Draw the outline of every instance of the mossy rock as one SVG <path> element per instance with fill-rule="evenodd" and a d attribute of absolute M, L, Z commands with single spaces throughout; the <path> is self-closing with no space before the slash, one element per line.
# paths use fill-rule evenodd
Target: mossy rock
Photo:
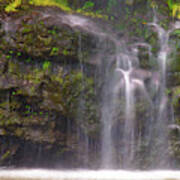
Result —
<path fill-rule="evenodd" d="M 6 80 L 6 86 L 2 85 L 0 93 L 0 130 L 0 137 L 11 137 L 16 138 L 25 143 L 30 142 L 33 144 L 47 144 L 48 150 L 52 150 L 54 147 L 59 148 L 65 145 L 63 152 L 58 155 L 58 157 L 63 155 L 66 151 L 74 153 L 77 152 L 77 139 L 72 138 L 76 136 L 76 128 L 81 129 L 82 133 L 95 139 L 96 137 L 98 125 L 97 112 L 97 106 L 93 104 L 96 100 L 96 95 L 94 89 L 94 80 L 81 72 L 79 69 L 71 69 L 67 70 L 66 66 L 56 65 L 56 71 L 53 71 L 53 63 L 49 66 L 43 66 L 43 64 L 36 66 L 30 63 L 21 62 L 13 59 L 8 59 L 7 62 L 8 62 L 6 70 L 1 77 Z M 23 158 L 22 155 L 17 155 L 21 148 L 20 147 L 12 154 L 9 147 L 6 152 L 10 152 L 8 157 L 3 161 L 3 165 L 9 162 L 8 158 L 15 160 Z M 66 131 L 68 120 L 72 125 L 72 131 L 68 136 L 70 144 L 66 145 L 67 136 Z M 78 102 L 83 97 L 83 107 L 81 110 Z M 78 117 L 79 110 L 82 114 L 82 118 Z M 54 154 L 58 154 L 59 150 L 53 150 Z M 17 143 L 11 143 L 15 145 Z"/>
<path fill-rule="evenodd" d="M 91 52 L 91 50 L 95 47 L 95 43 L 97 38 L 94 35 L 84 31 L 81 27 L 78 28 L 73 26 L 65 17 L 62 11 L 52 8 L 45 7 L 40 9 L 34 7 L 34 9 L 27 11 L 22 10 L 17 12 L 15 15 L 9 16 L 2 20 L 3 24 L 1 30 L 4 34 L 2 36 L 2 42 L 0 46 L 0 50 L 7 53 L 6 57 L 7 59 L 16 58 L 20 60 L 26 60 L 27 62 L 47 60 L 56 61 L 63 63 L 68 61 L 73 62 L 73 61 L 78 62 L 79 60 L 79 49 L 82 48 L 81 51 L 84 58 L 88 56 Z M 80 46 L 79 41 L 81 36 L 81 47 Z"/>

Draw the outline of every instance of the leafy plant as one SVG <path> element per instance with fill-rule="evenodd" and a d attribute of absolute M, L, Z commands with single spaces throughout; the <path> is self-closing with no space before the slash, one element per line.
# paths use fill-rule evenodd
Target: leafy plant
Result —
<path fill-rule="evenodd" d="M 17 52 L 17 56 L 21 56 L 22 55 L 21 52 Z"/>
<path fill-rule="evenodd" d="M 180 4 L 174 4 L 173 7 L 172 12 L 172 16 L 174 17 L 178 17 L 176 18 L 180 19 Z"/>
<path fill-rule="evenodd" d="M 5 11 L 8 12 L 15 12 L 18 10 L 16 8 L 20 6 L 22 2 L 21 0 L 15 0 L 15 1 L 11 3 L 7 6 L 6 5 Z"/>
<path fill-rule="evenodd" d="M 48 61 L 45 61 L 43 64 L 43 70 L 45 70 L 49 69 L 49 68 L 51 65 L 52 64 Z"/>
<path fill-rule="evenodd" d="M 59 49 L 58 47 L 53 47 L 50 53 L 51 56 L 58 55 Z"/>
<path fill-rule="evenodd" d="M 173 6 L 173 4 L 172 0 L 168 0 L 168 2 L 167 2 L 170 9 L 172 10 Z"/>
<path fill-rule="evenodd" d="M 178 29 L 174 31 L 173 34 L 174 35 L 178 36 L 179 38 L 180 36 L 180 29 Z"/>
<path fill-rule="evenodd" d="M 55 29 L 51 30 L 48 30 L 48 33 L 54 35 L 57 33 Z"/>
<path fill-rule="evenodd" d="M 174 0 L 168 0 L 167 2 L 168 6 L 171 11 L 173 17 L 178 17 L 176 18 L 180 19 L 180 3 L 176 3 L 172 1 Z"/>
<path fill-rule="evenodd" d="M 89 10 L 93 8 L 94 7 L 94 3 L 90 1 L 86 1 L 88 2 L 85 2 L 84 6 L 81 8 L 84 10 Z"/>
<path fill-rule="evenodd" d="M 67 56 L 69 54 L 68 50 L 64 49 L 63 51 L 63 55 Z"/>

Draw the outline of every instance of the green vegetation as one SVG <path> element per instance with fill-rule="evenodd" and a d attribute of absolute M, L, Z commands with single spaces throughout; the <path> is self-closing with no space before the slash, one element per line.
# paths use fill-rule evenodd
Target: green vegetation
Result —
<path fill-rule="evenodd" d="M 13 2 L 8 5 L 5 9 L 6 12 L 16 12 L 18 7 L 21 5 L 22 1 L 23 0 L 14 0 Z"/>
<path fill-rule="evenodd" d="M 170 10 L 171 12 L 172 17 L 178 17 L 176 18 L 180 19 L 180 1 L 179 3 L 175 2 L 172 0 L 168 0 L 167 2 Z"/>
<path fill-rule="evenodd" d="M 51 57 L 52 56 L 56 55 L 57 56 L 59 52 L 59 48 L 57 47 L 53 47 L 50 53 Z"/>
<path fill-rule="evenodd" d="M 43 70 L 48 70 L 51 65 L 52 64 L 48 61 L 45 61 L 43 64 Z"/>
<path fill-rule="evenodd" d="M 12 12 L 17 12 L 20 7 L 24 5 L 44 6 L 52 6 L 57 7 L 64 11 L 69 12 L 76 12 L 82 14 L 86 16 L 89 16 L 94 17 L 107 19 L 107 16 L 106 16 L 100 13 L 102 12 L 98 10 L 93 12 L 94 2 L 90 1 L 86 1 L 82 7 L 83 8 L 76 9 L 78 10 L 73 11 L 67 1 L 68 0 L 14 0 L 5 6 L 5 11 L 9 13 Z M 28 33 L 29 29 L 27 29 L 23 31 Z M 1 0 L 3 1 L 5 0 Z"/>
<path fill-rule="evenodd" d="M 71 9 L 68 5 L 67 1 L 65 0 L 30 0 L 26 2 L 30 4 L 30 5 L 41 6 L 55 6 L 60 8 L 65 11 L 71 11 Z M 23 1 L 23 0 L 14 0 L 14 1 L 7 5 L 5 9 L 6 12 L 16 12 L 18 7 L 22 5 Z M 25 1 L 27 0 L 24 0 Z"/>
<path fill-rule="evenodd" d="M 103 14 L 101 10 L 95 10 L 93 9 L 95 4 L 93 3 L 95 2 L 88 1 L 87 2 L 86 1 L 82 7 L 77 9 L 76 12 L 86 16 L 91 16 L 89 17 L 97 18 L 108 19 L 108 16 L 104 14 Z"/>
<path fill-rule="evenodd" d="M 111 13 L 109 12 L 113 11 L 113 6 L 114 8 L 117 4 L 117 0 L 109 0 L 108 3 L 107 8 L 107 12 Z"/>
<path fill-rule="evenodd" d="M 65 0 L 30 0 L 29 3 L 33 5 L 40 6 L 55 6 L 60 8 L 65 11 L 71 11 L 71 9 L 68 5 L 67 1 Z"/>
<path fill-rule="evenodd" d="M 180 36 L 180 28 L 178 31 L 178 29 L 174 31 L 174 34 L 178 36 Z"/>
<path fill-rule="evenodd" d="M 90 1 L 89 1 L 85 2 L 85 3 L 82 8 L 84 10 L 92 10 L 93 6 L 94 8 L 94 3 Z"/>

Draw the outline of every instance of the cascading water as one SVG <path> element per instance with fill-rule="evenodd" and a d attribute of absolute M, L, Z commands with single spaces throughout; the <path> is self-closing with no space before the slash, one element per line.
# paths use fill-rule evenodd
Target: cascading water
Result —
<path fill-rule="evenodd" d="M 158 34 L 160 49 L 157 56 L 157 60 L 159 65 L 159 72 L 160 76 L 159 83 L 159 91 L 155 92 L 157 93 L 157 98 L 155 103 L 154 106 L 157 110 L 157 112 L 155 112 L 155 117 L 154 127 L 156 127 L 154 132 L 159 141 L 154 143 L 157 149 L 157 153 L 154 158 L 153 167 L 169 168 L 170 166 L 169 156 L 168 147 L 168 124 L 174 123 L 173 121 L 173 117 L 172 117 L 167 114 L 171 112 L 168 111 L 168 107 L 170 107 L 166 93 L 166 80 L 167 68 L 168 58 L 170 54 L 171 50 L 171 48 L 169 44 L 169 39 L 170 35 L 175 29 L 179 28 L 178 26 L 174 26 L 174 27 L 167 31 L 166 31 L 160 26 L 155 22 L 153 23 L 149 23 L 149 25 L 155 27 L 155 30 Z"/>
<path fill-rule="evenodd" d="M 138 155 L 138 151 L 146 142 L 146 149 L 148 149 L 145 155 L 150 155 L 154 162 L 149 162 L 149 167 L 166 168 L 170 166 L 168 151 L 168 124 L 173 123 L 172 119 L 168 114 L 168 107 L 170 106 L 166 92 L 166 73 L 168 57 L 170 53 L 169 36 L 175 29 L 179 28 L 178 23 L 170 30 L 166 31 L 155 22 L 147 24 L 154 27 L 159 39 L 159 52 L 157 53 L 157 57 L 152 55 L 151 48 L 149 44 L 139 42 L 134 44 L 131 49 L 121 41 L 118 42 L 112 38 L 116 47 L 115 63 L 114 72 L 108 71 L 106 76 L 108 80 L 104 88 L 105 89 L 104 98 L 102 109 L 102 120 L 101 120 L 103 129 L 102 132 L 102 168 L 112 168 L 116 167 L 127 168 L 137 168 L 139 159 L 141 159 Z M 139 47 L 147 48 L 149 56 L 149 62 L 153 59 L 157 59 L 158 67 L 158 71 L 153 69 L 147 70 L 140 69 L 139 65 L 138 52 Z M 145 112 L 149 114 L 146 118 L 137 117 L 137 106 L 141 103 L 142 99 L 146 103 Z M 117 121 L 121 121 L 121 125 L 119 126 L 121 133 L 118 134 L 119 138 L 117 140 L 113 135 L 113 131 L 115 131 L 117 125 Z M 118 112 L 118 107 L 125 109 L 120 113 L 124 115 L 123 119 Z M 151 81 L 147 84 L 146 80 Z M 148 89 L 149 85 L 152 89 Z M 121 105 L 119 105 L 118 98 L 119 100 Z M 111 58 L 110 62 L 113 62 Z"/>
<path fill-rule="evenodd" d="M 148 24 L 149 28 L 154 27 L 158 34 L 160 48 L 157 57 L 153 55 L 151 46 L 143 42 L 134 43 L 130 45 L 122 39 L 117 40 L 118 38 L 99 31 L 97 27 L 92 23 L 90 28 L 88 20 L 72 15 L 63 16 L 65 21 L 69 21 L 73 27 L 80 27 L 89 32 L 94 34 L 100 38 L 103 43 L 103 39 L 108 39 L 115 48 L 112 54 L 105 53 L 109 45 L 102 51 L 105 55 L 98 55 L 101 59 L 101 64 L 105 70 L 103 75 L 104 81 L 102 100 L 101 119 L 101 135 L 100 168 L 105 169 L 138 169 L 147 161 L 147 167 L 166 168 L 170 166 L 168 154 L 168 124 L 172 123 L 172 119 L 168 119 L 167 109 L 169 105 L 168 98 L 166 94 L 166 76 L 168 56 L 171 51 L 169 40 L 170 34 L 176 29 L 180 28 L 180 24 L 176 23 L 171 30 L 166 31 L 155 22 Z M 15 174 L 17 178 L 34 178 L 41 179 L 43 178 L 56 179 L 117 179 L 128 180 L 133 179 L 144 180 L 155 179 L 159 180 L 165 178 L 179 178 L 180 174 L 177 172 L 135 172 L 106 170 L 102 171 L 72 171 L 62 172 L 37 170 L 28 171 L 25 170 L 21 171 L 4 171 L 0 172 L 0 177 L 13 178 Z M 150 62 L 153 59 L 157 59 L 158 65 L 157 71 L 153 69 L 147 70 L 141 69 L 138 54 L 139 47 L 147 48 Z M 85 163 L 90 160 L 89 153 L 89 141 L 88 136 L 84 135 L 85 143 L 84 150 L 87 157 Z M 81 48 L 81 38 L 79 35 L 79 58 L 81 62 L 81 70 L 83 71 Z M 77 139 L 81 139 L 81 134 L 77 134 Z M 147 156 L 153 160 L 147 160 Z"/>

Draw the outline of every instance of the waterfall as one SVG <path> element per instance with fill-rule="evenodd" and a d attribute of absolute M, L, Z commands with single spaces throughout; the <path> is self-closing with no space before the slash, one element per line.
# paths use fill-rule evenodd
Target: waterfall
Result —
<path fill-rule="evenodd" d="M 154 105 L 154 106 L 157 110 L 157 112 L 155 112 L 155 120 L 154 125 L 155 129 L 153 138 L 155 138 L 159 139 L 159 142 L 154 142 L 153 144 L 157 149 L 156 148 L 157 153 L 155 154 L 154 159 L 153 167 L 168 168 L 169 168 L 170 165 L 168 147 L 168 124 L 174 123 L 173 122 L 173 117 L 168 115 L 169 112 L 168 108 L 172 106 L 169 104 L 167 95 L 166 94 L 166 83 L 167 65 L 171 51 L 171 48 L 169 44 L 169 39 L 170 35 L 174 30 L 178 28 L 178 26 L 177 25 L 166 31 L 161 26 L 156 23 L 158 22 L 152 22 L 154 23 L 149 23 L 149 25 L 154 27 L 158 35 L 159 44 L 160 46 L 159 51 L 157 56 L 157 60 L 159 65 L 159 72 L 160 76 L 159 85 L 159 93 L 157 90 L 156 94 L 157 93 L 156 97 L 157 99 Z"/>
<path fill-rule="evenodd" d="M 101 168 L 131 168 L 136 169 L 142 163 L 147 163 L 149 167 L 166 168 L 170 167 L 170 159 L 168 153 L 168 125 L 174 122 L 168 112 L 168 108 L 171 107 L 171 115 L 172 113 L 172 107 L 166 94 L 166 84 L 167 64 L 169 55 L 171 52 L 171 48 L 169 44 L 169 39 L 170 35 L 174 30 L 179 28 L 178 23 L 175 23 L 171 29 L 166 31 L 156 22 L 146 24 L 151 28 L 152 26 L 158 35 L 159 49 L 157 55 L 153 55 L 151 46 L 144 42 L 138 42 L 129 47 L 124 40 L 118 40 L 115 38 L 110 37 L 113 42 L 114 42 L 116 51 L 114 57 L 110 57 L 109 62 L 116 64 L 109 66 L 105 76 L 106 82 L 104 88 L 102 112 L 101 123 L 102 121 L 102 134 L 101 132 L 102 143 Z M 155 71 L 154 69 L 145 70 L 140 67 L 138 56 L 139 47 L 147 48 L 149 56 L 149 61 L 156 59 L 158 66 Z M 138 112 L 138 105 L 144 104 L 144 114 L 148 114 L 148 117 L 139 117 Z M 117 128 L 119 128 L 119 132 L 115 136 L 113 135 Z M 148 160 L 148 158 L 142 156 L 149 156 L 153 160 Z M 137 151 L 143 151 L 139 154 Z"/>
<path fill-rule="evenodd" d="M 134 174 L 143 180 L 145 175 L 150 175 L 145 171 L 142 178 L 138 173 L 129 175 L 129 169 L 147 169 L 160 168 L 162 169 L 171 167 L 171 160 L 169 154 L 169 147 L 168 126 L 174 123 L 173 107 L 167 93 L 167 77 L 169 57 L 172 51 L 170 41 L 171 35 L 175 30 L 180 28 L 180 23 L 176 22 L 167 30 L 160 26 L 155 16 L 153 23 L 147 23 L 146 25 L 149 30 L 157 33 L 157 42 L 159 46 L 158 51 L 154 54 L 153 48 L 149 43 L 141 41 L 135 43 L 131 38 L 123 37 L 119 37 L 114 30 L 108 29 L 106 31 L 93 22 L 90 18 L 86 18 L 76 15 L 68 14 L 63 14 L 59 16 L 61 22 L 70 27 L 78 34 L 77 51 L 77 58 L 79 61 L 79 65 L 78 69 L 82 76 L 88 75 L 86 73 L 85 63 L 89 66 L 94 63 L 85 62 L 84 57 L 90 52 L 84 52 L 83 41 L 83 33 L 91 35 L 97 42 L 96 53 L 88 58 L 94 58 L 98 70 L 96 84 L 100 83 L 100 87 L 98 87 L 100 104 L 99 121 L 89 136 L 89 125 L 85 117 L 85 102 L 86 91 L 83 77 L 81 80 L 83 92 L 79 95 L 77 113 L 72 121 L 67 118 L 66 142 L 66 146 L 72 148 L 72 154 L 77 153 L 75 158 L 66 157 L 69 161 L 73 160 L 77 160 L 77 166 L 82 168 L 97 167 L 102 170 L 97 171 L 69 171 L 71 175 L 61 172 L 54 172 L 55 178 L 70 179 L 96 179 L 95 174 L 100 179 L 104 179 L 101 173 L 107 174 L 107 179 L 123 179 L 119 176 L 124 173 L 125 179 L 133 179 Z M 142 67 L 139 55 L 140 55 L 140 48 L 144 48 L 148 56 L 145 60 L 149 63 L 156 61 L 156 67 L 151 66 L 147 68 Z M 8 37 L 10 24 L 8 22 L 3 25 Z M 41 153 L 43 150 L 43 145 L 39 146 L 37 157 L 41 159 Z M 44 171 L 38 170 L 35 173 L 39 179 L 39 172 L 44 174 Z M 24 178 L 23 171 L 19 171 L 19 176 Z M 3 171 L 3 176 L 8 176 L 7 171 Z M 178 176 L 168 176 L 166 175 L 161 178 L 176 177 Z M 45 176 L 53 173 L 51 172 L 45 173 Z M 93 136 L 94 131 L 99 137 Z M 94 142 L 96 148 L 91 148 Z M 32 176 L 24 170 L 30 178 Z M 92 154 L 91 149 L 93 149 L 94 156 Z M 101 133 L 96 133 L 97 129 Z M 161 175 L 161 171 L 156 174 Z M 9 103 L 6 108 L 9 109 Z"/>
<path fill-rule="evenodd" d="M 135 134 L 134 130 L 135 130 L 134 120 L 135 116 L 134 104 L 135 104 L 134 100 L 133 85 L 132 80 L 130 76 L 132 71 L 132 66 L 131 59 L 128 55 L 120 54 L 121 58 L 119 58 L 116 60 L 121 62 L 116 63 L 118 64 L 118 66 L 115 70 L 123 74 L 122 75 L 124 80 L 125 98 L 125 118 L 124 127 L 123 144 L 123 157 L 122 164 L 123 162 L 123 167 L 127 167 L 131 165 L 130 164 L 134 157 L 134 148 L 135 138 Z M 122 60 L 123 64 L 122 62 L 123 66 L 119 66 L 121 63 Z M 127 67 L 127 71 L 126 69 Z"/>

